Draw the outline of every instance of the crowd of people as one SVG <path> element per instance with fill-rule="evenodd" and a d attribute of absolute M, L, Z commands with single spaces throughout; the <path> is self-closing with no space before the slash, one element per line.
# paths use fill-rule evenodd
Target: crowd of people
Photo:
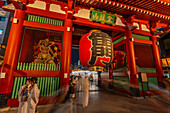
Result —
<path fill-rule="evenodd" d="M 26 79 L 26 81 L 25 85 L 22 86 L 18 92 L 18 97 L 19 104 L 18 113 L 38 113 L 37 108 L 36 106 L 39 100 L 39 90 L 37 86 L 37 78 L 35 77 L 30 78 L 32 79 Z M 63 101 L 68 101 L 68 100 L 76 98 L 76 91 L 80 91 L 83 92 L 83 97 L 82 104 L 83 108 L 87 107 L 88 106 L 89 94 L 89 89 L 93 82 L 93 75 L 88 76 L 87 74 L 84 74 L 82 77 L 79 73 L 79 76 L 72 76 L 70 77 L 69 86 L 68 90 L 64 90 L 64 92 L 66 93 L 61 93 L 65 95 Z M 63 92 L 63 88 L 62 91 Z"/>
<path fill-rule="evenodd" d="M 76 90 L 78 91 L 82 91 L 83 93 L 83 99 L 82 104 L 84 108 L 88 106 L 89 94 L 89 89 L 93 82 L 93 75 L 87 76 L 89 75 L 84 74 L 82 77 L 79 73 L 79 76 L 71 76 L 70 83 L 69 83 L 70 85 L 69 90 L 69 94 L 71 98 L 76 98 L 75 96 Z"/>
<path fill-rule="evenodd" d="M 70 76 L 69 86 L 65 87 L 66 86 L 61 86 L 59 90 L 56 92 L 61 92 L 56 94 L 61 94 L 59 95 L 55 95 L 59 97 L 59 98 L 61 97 L 62 102 L 58 102 L 60 103 L 64 103 L 69 101 L 75 99 L 76 97 L 76 91 L 81 92 L 82 92 L 83 96 L 82 101 L 81 105 L 82 103 L 83 108 L 85 108 L 88 106 L 89 96 L 89 92 L 90 86 L 92 86 L 94 79 L 92 73 L 90 76 L 87 74 L 80 75 L 80 74 L 77 76 Z M 30 78 L 32 79 L 26 79 L 26 81 L 25 85 L 22 86 L 18 92 L 18 97 L 19 104 L 18 113 L 38 113 L 37 108 L 38 107 L 36 107 L 39 100 L 39 90 L 37 86 L 37 78 L 35 77 Z M 167 91 L 170 91 L 170 82 L 167 76 L 167 74 L 166 73 L 163 77 L 163 84 L 164 84 Z M 50 112 L 48 113 L 52 113 L 54 112 Z"/>

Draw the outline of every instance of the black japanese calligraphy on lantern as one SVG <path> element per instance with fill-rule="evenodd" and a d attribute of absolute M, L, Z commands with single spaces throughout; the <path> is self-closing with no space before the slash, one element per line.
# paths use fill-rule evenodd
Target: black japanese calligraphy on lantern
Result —
<path fill-rule="evenodd" d="M 92 32 L 90 36 L 89 37 L 89 38 L 91 41 L 92 46 L 91 49 L 90 48 L 92 55 L 91 53 L 91 58 L 89 62 L 90 65 L 94 65 L 96 63 L 97 57 L 107 57 L 105 58 L 109 57 L 110 59 L 110 61 L 108 62 L 102 61 L 103 64 L 107 65 L 111 62 L 112 58 L 112 41 L 109 35 L 103 32 L 99 31 L 94 31 L 96 32 Z"/>

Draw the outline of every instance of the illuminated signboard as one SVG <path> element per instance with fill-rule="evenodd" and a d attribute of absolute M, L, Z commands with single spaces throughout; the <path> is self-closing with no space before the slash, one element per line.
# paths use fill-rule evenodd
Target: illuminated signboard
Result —
<path fill-rule="evenodd" d="M 169 65 L 170 67 L 170 58 L 163 58 L 165 59 L 161 59 L 163 67 L 164 66 L 165 67 Z"/>
<path fill-rule="evenodd" d="M 169 66 L 170 66 L 170 58 L 168 58 L 166 59 Z"/>

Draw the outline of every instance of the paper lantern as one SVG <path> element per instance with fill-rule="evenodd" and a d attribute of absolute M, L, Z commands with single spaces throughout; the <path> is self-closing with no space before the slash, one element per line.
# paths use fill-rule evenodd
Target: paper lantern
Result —
<path fill-rule="evenodd" d="M 98 30 L 93 30 L 88 33 L 82 36 L 79 43 L 79 58 L 81 63 L 85 66 L 105 66 L 110 64 L 112 60 L 113 56 L 112 58 L 113 50 L 112 41 L 111 37 L 107 34 Z"/>

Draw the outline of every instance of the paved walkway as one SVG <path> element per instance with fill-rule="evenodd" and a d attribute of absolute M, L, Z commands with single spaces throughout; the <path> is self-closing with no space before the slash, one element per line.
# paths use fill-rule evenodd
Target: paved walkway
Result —
<path fill-rule="evenodd" d="M 170 113 L 170 107 L 167 103 L 160 101 L 154 97 L 145 99 L 136 99 L 126 96 L 121 95 L 117 93 L 111 92 L 104 90 L 96 91 L 98 90 L 92 90 L 90 91 L 89 104 L 87 108 L 83 108 L 81 104 L 82 103 L 82 99 L 83 93 L 81 92 L 77 92 L 76 97 L 77 98 L 73 100 L 74 102 L 74 104 L 72 108 L 74 109 L 73 112 L 65 112 L 70 109 L 69 107 L 70 103 L 65 104 L 63 108 L 63 106 L 59 107 L 62 112 L 60 112 L 61 113 Z M 44 106 L 40 106 L 38 107 L 39 113 L 47 113 L 47 112 L 51 106 L 52 105 L 48 105 Z M 5 113 L 17 113 L 17 111 L 15 110 L 11 110 L 7 112 Z M 95 86 L 91 86 L 94 87 L 90 89 L 97 89 L 97 87 Z M 60 113 L 58 112 L 60 111 L 57 112 L 54 113 Z"/>

